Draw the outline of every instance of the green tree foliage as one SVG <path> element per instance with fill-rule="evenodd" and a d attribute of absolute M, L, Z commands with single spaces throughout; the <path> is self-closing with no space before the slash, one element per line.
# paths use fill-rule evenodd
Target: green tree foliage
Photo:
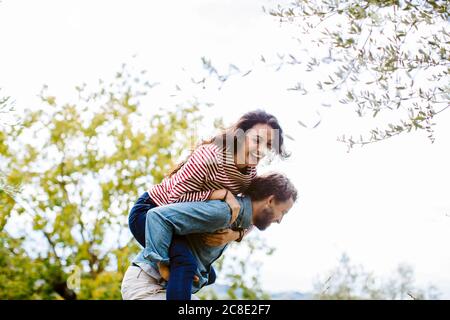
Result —
<path fill-rule="evenodd" d="M 318 89 L 336 91 L 341 98 L 341 103 L 354 105 L 359 116 L 376 116 L 380 114 L 395 115 L 395 119 L 382 120 L 389 123 L 382 128 L 375 128 L 365 137 L 354 138 L 342 136 L 339 140 L 346 143 L 350 148 L 356 144 L 363 145 L 387 139 L 412 130 L 424 130 L 432 142 L 434 141 L 433 128 L 436 115 L 449 108 L 450 96 L 449 75 L 450 65 L 449 2 L 444 0 L 301 0 L 297 0 L 288 5 L 281 5 L 269 11 L 271 15 L 277 17 L 282 22 L 297 26 L 301 35 L 297 39 L 300 44 L 300 51 L 308 51 L 308 60 L 305 70 L 320 75 L 320 79 L 317 83 Z M 300 64 L 302 59 L 295 55 L 299 52 L 288 54 L 290 64 Z M 297 88 L 305 94 L 305 86 L 301 81 Z"/>
<path fill-rule="evenodd" d="M 14 110 L 12 106 L 11 97 L 1 97 L 0 100 L 0 140 L 5 138 L 6 134 L 6 129 L 12 126 L 12 124 L 8 118 L 8 117 Z M 4 169 L 0 167 L 0 189 L 4 194 L 8 193 L 12 194 L 16 191 L 16 187 L 7 184 L 6 177 L 3 171 Z M 0 154 L 3 152 L 7 152 L 7 148 L 0 146 Z M 0 220 L 0 226 L 3 226 L 3 222 Z M 8 199 L 2 199 L 6 202 Z"/>
<path fill-rule="evenodd" d="M 41 93 L 42 107 L 25 111 L 20 120 L 20 126 L 10 126 L 0 132 L 0 160 L 2 175 L 0 182 L 12 186 L 20 186 L 20 192 L 14 194 L 0 190 L 1 237 L 0 266 L 0 298 L 53 299 L 119 299 L 121 279 L 131 256 L 138 250 L 127 229 L 127 216 L 131 205 L 150 183 L 158 183 L 173 166 L 181 151 L 187 149 L 190 126 L 200 121 L 197 105 L 177 106 L 171 111 L 146 110 L 139 104 L 152 86 L 142 80 L 145 73 L 131 74 L 124 65 L 110 84 L 100 82 L 97 88 L 88 90 L 86 84 L 76 88 L 78 98 L 75 103 L 63 103 L 49 93 L 45 86 Z"/>
<path fill-rule="evenodd" d="M 315 299 L 334 300 L 376 299 L 396 300 L 413 299 L 438 299 L 438 294 L 435 288 L 431 286 L 426 289 L 417 288 L 414 284 L 414 273 L 412 268 L 407 265 L 399 265 L 394 275 L 389 279 L 385 281 L 376 278 L 373 273 L 365 271 L 362 266 L 351 264 L 348 256 L 343 254 L 337 267 L 330 272 L 330 276 L 315 283 L 313 295 Z"/>

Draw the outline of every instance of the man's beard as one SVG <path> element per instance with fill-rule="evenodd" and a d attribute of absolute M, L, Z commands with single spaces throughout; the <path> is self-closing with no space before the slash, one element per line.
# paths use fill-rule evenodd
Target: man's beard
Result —
<path fill-rule="evenodd" d="M 258 215 L 254 217 L 254 219 L 253 224 L 260 230 L 264 230 L 268 227 L 269 227 L 273 220 L 274 215 L 274 211 L 273 209 L 269 207 L 264 207 Z"/>

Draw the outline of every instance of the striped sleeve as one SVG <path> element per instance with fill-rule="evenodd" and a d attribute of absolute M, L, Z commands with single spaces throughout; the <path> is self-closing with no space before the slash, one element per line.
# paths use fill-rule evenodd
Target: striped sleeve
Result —
<path fill-rule="evenodd" d="M 204 185 L 207 180 L 214 180 L 219 170 L 218 166 L 217 157 L 213 149 L 206 145 L 204 145 L 197 148 L 180 169 L 173 178 L 171 188 L 169 195 L 169 203 L 180 202 L 205 201 L 209 199 L 213 190 L 204 190 Z"/>

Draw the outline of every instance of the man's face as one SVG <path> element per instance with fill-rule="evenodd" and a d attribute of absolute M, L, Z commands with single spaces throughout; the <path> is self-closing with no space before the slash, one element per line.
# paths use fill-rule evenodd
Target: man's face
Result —
<path fill-rule="evenodd" d="M 269 196 L 267 200 L 265 206 L 259 211 L 254 213 L 253 224 L 260 230 L 264 230 L 272 224 L 273 222 L 280 223 L 283 217 L 292 207 L 294 203 L 292 197 L 285 201 L 276 202 L 273 196 Z"/>

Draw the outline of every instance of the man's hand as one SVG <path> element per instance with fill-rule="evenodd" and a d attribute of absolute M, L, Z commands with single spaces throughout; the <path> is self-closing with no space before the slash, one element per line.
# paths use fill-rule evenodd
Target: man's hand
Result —
<path fill-rule="evenodd" d="M 168 265 L 158 262 L 157 264 L 159 269 L 159 272 L 161 276 L 165 281 L 169 281 L 170 275 L 170 269 Z M 199 277 L 196 275 L 194 275 L 193 281 L 195 282 L 199 282 Z"/>
<path fill-rule="evenodd" d="M 237 240 L 239 237 L 239 233 L 238 231 L 234 231 L 230 229 L 223 229 L 225 230 L 220 230 L 214 233 L 206 233 L 201 235 L 203 241 L 206 245 L 214 247 L 217 246 L 221 246 L 233 241 Z"/>

